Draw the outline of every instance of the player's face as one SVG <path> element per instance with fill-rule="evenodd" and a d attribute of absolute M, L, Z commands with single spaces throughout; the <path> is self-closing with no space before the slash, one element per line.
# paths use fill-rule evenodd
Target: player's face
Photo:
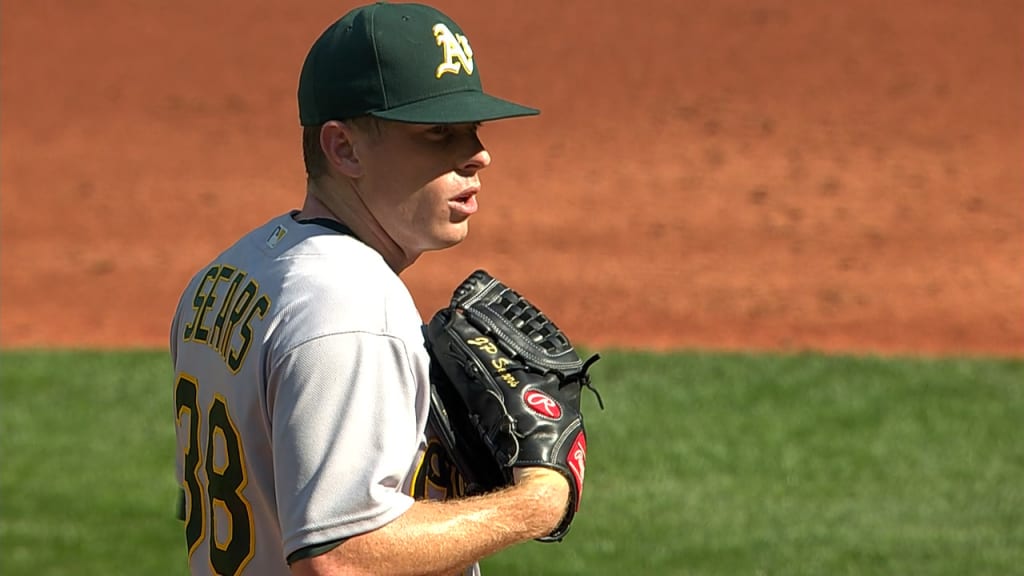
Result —
<path fill-rule="evenodd" d="M 491 158 L 478 137 L 479 124 L 427 125 L 384 122 L 380 133 L 361 150 L 360 159 L 365 172 L 361 182 L 363 200 L 386 233 L 408 256 L 415 257 L 426 251 L 446 248 L 461 242 L 468 234 L 468 219 L 478 209 L 477 194 L 480 190 L 479 171 L 491 164 Z"/>

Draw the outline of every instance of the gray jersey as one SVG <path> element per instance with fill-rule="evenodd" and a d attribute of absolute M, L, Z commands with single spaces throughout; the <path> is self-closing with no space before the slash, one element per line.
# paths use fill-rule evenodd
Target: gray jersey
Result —
<path fill-rule="evenodd" d="M 174 389 L 178 443 L 177 472 L 185 494 L 185 529 L 191 574 L 288 575 L 287 556 L 301 549 L 375 530 L 398 517 L 412 505 L 413 497 L 449 496 L 444 466 L 430 463 L 436 449 L 424 436 L 429 404 L 428 367 L 419 314 L 405 286 L 379 254 L 352 237 L 319 223 L 297 224 L 289 214 L 274 219 L 244 237 L 195 275 L 185 290 L 173 321 L 170 344 L 175 373 Z"/>

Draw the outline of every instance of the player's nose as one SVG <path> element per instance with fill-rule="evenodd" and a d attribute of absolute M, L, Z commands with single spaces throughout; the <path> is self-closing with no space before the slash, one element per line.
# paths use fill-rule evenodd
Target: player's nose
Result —
<path fill-rule="evenodd" d="M 474 172 L 490 166 L 492 160 L 490 154 L 476 135 L 473 135 L 470 142 L 471 146 L 467 149 L 467 155 L 459 167 L 461 171 L 470 172 Z"/>

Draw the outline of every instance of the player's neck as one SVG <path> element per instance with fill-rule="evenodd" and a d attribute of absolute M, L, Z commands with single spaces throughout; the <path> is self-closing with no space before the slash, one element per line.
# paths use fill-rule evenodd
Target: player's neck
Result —
<path fill-rule="evenodd" d="M 316 218 L 328 218 L 340 222 L 349 228 L 358 239 L 378 252 L 397 275 L 414 262 L 418 255 L 407 255 L 395 241 L 390 237 L 361 200 L 356 190 L 336 189 L 346 185 L 336 182 L 317 182 L 309 181 L 307 185 L 307 193 L 301 212 L 294 218 L 301 220 Z"/>

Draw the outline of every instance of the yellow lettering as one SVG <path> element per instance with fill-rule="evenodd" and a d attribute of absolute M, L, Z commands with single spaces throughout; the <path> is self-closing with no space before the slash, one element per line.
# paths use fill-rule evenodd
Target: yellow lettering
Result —
<path fill-rule="evenodd" d="M 467 343 L 476 347 L 489 355 L 495 355 L 499 352 L 497 347 L 488 337 L 477 337 L 467 341 Z"/>
<path fill-rule="evenodd" d="M 193 337 L 194 341 L 211 344 L 212 340 L 209 328 L 202 324 L 208 311 L 210 311 L 217 300 L 217 288 L 219 284 L 229 278 L 234 273 L 234 269 L 227 266 L 221 266 L 210 270 L 212 271 L 219 268 L 219 272 L 214 275 L 213 282 L 206 296 L 203 304 L 197 317 L 198 319 Z M 208 272 L 207 277 L 211 277 Z"/>
<path fill-rule="evenodd" d="M 242 319 L 252 302 L 253 302 L 258 291 L 258 284 L 250 280 L 234 302 L 228 320 L 227 328 L 219 349 L 221 357 L 227 359 L 233 332 L 238 324 Z"/>
<path fill-rule="evenodd" d="M 203 343 L 216 351 L 234 374 L 240 370 L 255 338 L 253 326 L 254 318 L 263 319 L 270 310 L 271 300 L 267 295 L 259 293 L 259 284 L 253 279 L 246 280 L 249 274 L 232 266 L 216 265 L 207 270 L 200 281 L 192 300 L 192 307 L 195 311 L 193 319 L 184 327 L 182 340 Z M 211 326 L 203 325 L 207 316 L 219 300 L 219 308 Z"/>
<path fill-rule="evenodd" d="M 500 377 L 504 381 L 511 387 L 514 388 L 520 383 L 518 381 L 514 376 L 508 372 L 508 367 L 513 363 L 510 359 L 503 357 L 499 357 L 492 360 L 491 364 L 495 371 Z"/>
<path fill-rule="evenodd" d="M 217 349 L 226 332 L 224 328 L 227 313 L 235 291 L 237 287 L 244 275 L 238 275 L 231 284 L 227 292 L 223 298 L 223 302 L 215 319 L 207 344 L 212 348 Z M 218 282 L 229 280 L 235 273 L 237 269 L 233 267 L 225 265 L 221 269 Z"/>
<path fill-rule="evenodd" d="M 509 386 L 509 387 L 513 388 L 517 387 L 519 383 L 517 379 L 512 375 L 506 372 L 500 376 Z"/>
<path fill-rule="evenodd" d="M 195 315 L 192 322 L 186 324 L 182 337 L 183 341 L 189 341 L 195 339 L 199 341 L 205 341 L 206 335 L 206 330 L 201 326 L 206 312 L 212 304 L 210 296 L 214 289 L 216 284 L 216 279 L 219 273 L 219 266 L 214 266 L 207 271 L 196 290 L 193 299 L 192 307 L 195 311 Z M 210 280 L 215 283 L 209 288 L 209 292 L 203 292 Z"/>
<path fill-rule="evenodd" d="M 252 320 L 257 314 L 260 319 L 264 318 L 271 305 L 270 298 L 265 294 L 261 295 L 247 315 L 243 324 L 240 330 L 241 343 L 238 349 L 230 353 L 227 359 L 227 366 L 233 373 L 237 373 L 240 369 L 244 362 L 253 340 L 254 333 L 252 327 Z"/>

